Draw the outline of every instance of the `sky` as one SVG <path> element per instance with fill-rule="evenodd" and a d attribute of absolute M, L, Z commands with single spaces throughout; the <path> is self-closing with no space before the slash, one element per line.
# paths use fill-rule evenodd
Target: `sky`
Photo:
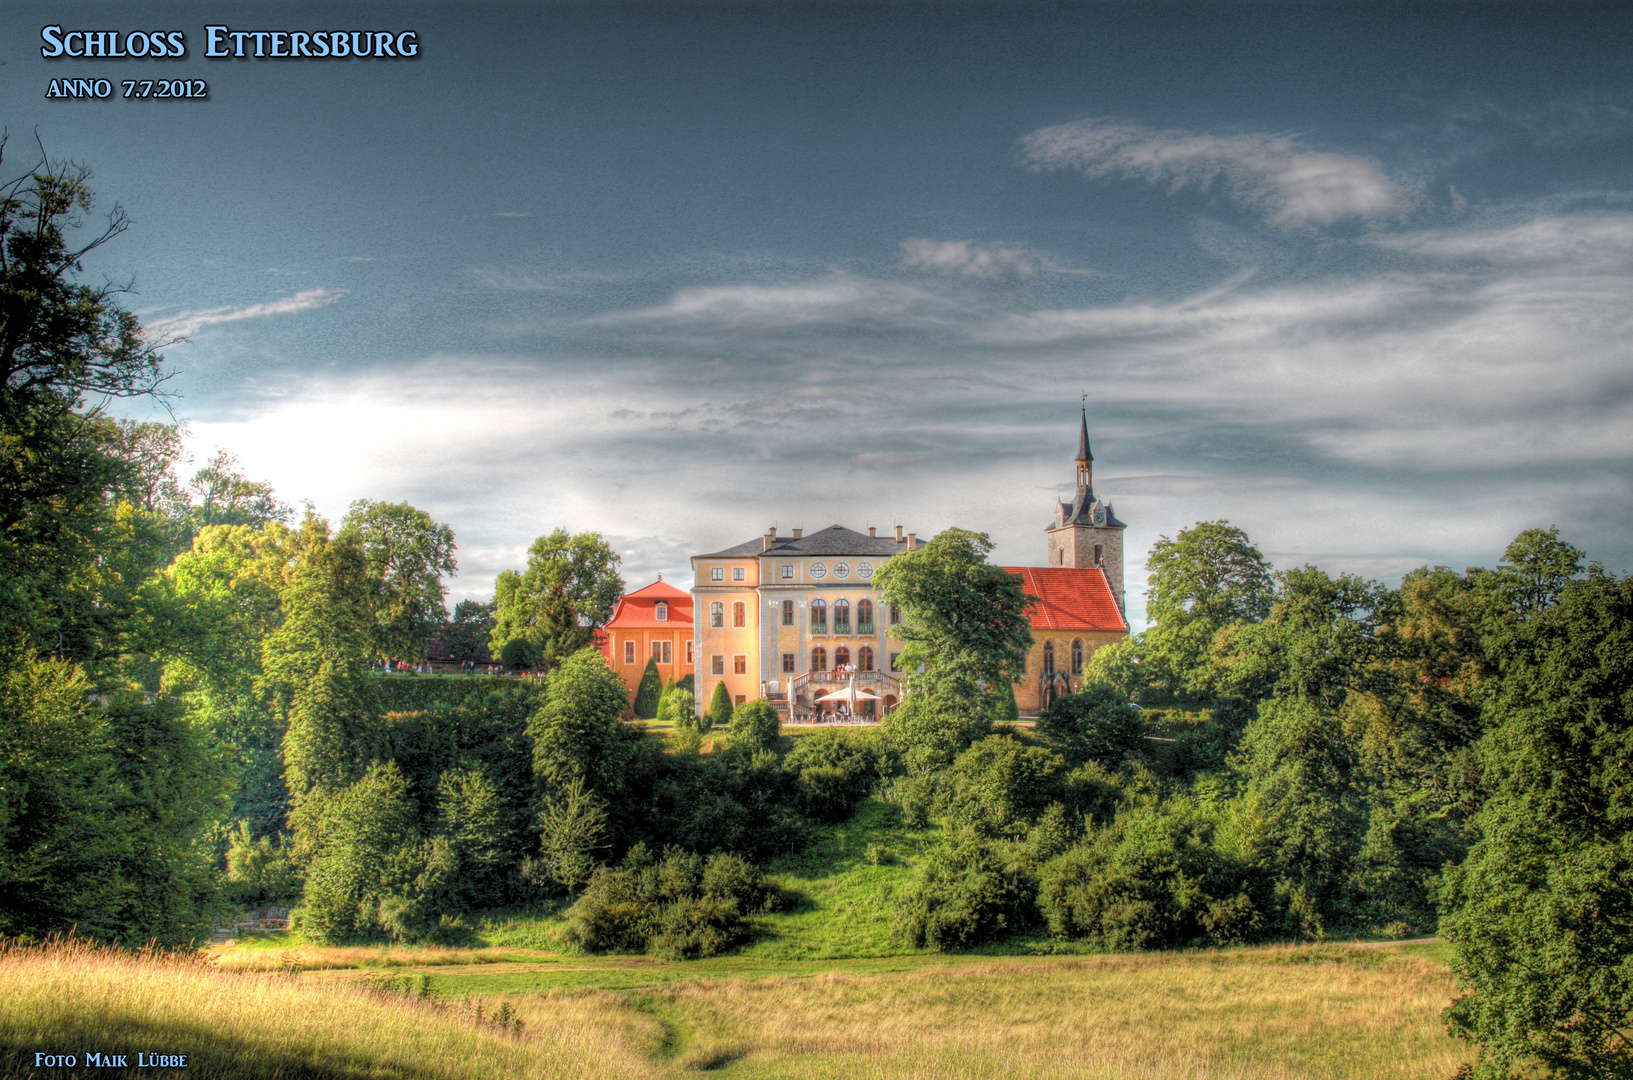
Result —
<path fill-rule="evenodd" d="M 133 224 L 86 263 L 86 278 L 133 283 L 125 302 L 168 347 L 172 415 L 186 423 L 195 464 L 224 447 L 287 501 L 338 520 L 357 498 L 410 502 L 456 530 L 460 568 L 449 598 L 487 597 L 498 570 L 523 567 L 529 542 L 558 527 L 603 533 L 622 555 L 626 582 L 692 582 L 688 558 L 777 529 L 901 525 L 925 538 L 953 525 L 989 533 L 1004 564 L 1041 564 L 1054 499 L 1071 495 L 1079 408 L 1088 410 L 1097 491 L 1127 524 L 1129 616 L 1143 626 L 1144 552 L 1197 521 L 1230 520 L 1281 569 L 1306 564 L 1395 582 L 1411 567 L 1493 565 L 1521 529 L 1550 526 L 1615 572 L 1633 565 L 1633 6 L 1586 4 L 733 3 L 57 4 L 14 0 L 0 35 L 0 110 L 8 178 L 48 156 L 90 166 L 101 212 L 118 203 Z M 412 31 L 420 51 L 413 59 L 208 59 L 206 25 L 245 31 Z M 44 59 L 42 29 L 184 32 L 185 59 Z M 124 99 L 125 80 L 205 80 L 207 100 Z M 107 100 L 48 100 L 52 79 L 109 78 Z M 165 417 L 144 403 L 114 403 L 122 414 Z"/>

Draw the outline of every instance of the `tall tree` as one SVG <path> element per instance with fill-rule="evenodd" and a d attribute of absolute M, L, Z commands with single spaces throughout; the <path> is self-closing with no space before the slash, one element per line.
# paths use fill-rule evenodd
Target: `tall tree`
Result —
<path fill-rule="evenodd" d="M 1627 763 L 1633 762 L 1633 581 L 1593 571 L 1586 580 L 1565 580 L 1545 590 L 1553 602 L 1535 608 L 1500 645 L 1501 690 L 1486 702 L 1488 729 L 1479 750 L 1492 794 L 1475 818 L 1481 835 L 1465 862 L 1449 873 L 1443 931 L 1457 946 L 1456 970 L 1464 992 L 1446 1012 L 1452 1028 L 1480 1047 L 1474 1076 L 1495 1080 L 1538 1062 L 1559 1077 L 1574 1078 L 1633 1076 L 1633 786 Z M 1570 564 L 1550 559 L 1556 575 Z"/>
<path fill-rule="evenodd" d="M 454 535 L 451 527 L 434 521 L 429 515 L 405 503 L 392 504 L 361 499 L 353 503 L 341 526 L 340 537 L 356 540 L 363 549 L 373 590 L 373 640 L 375 652 L 390 659 L 424 661 L 436 631 L 446 617 L 444 577 L 457 573 Z"/>
<path fill-rule="evenodd" d="M 489 646 L 494 656 L 504 656 L 507 644 L 520 640 L 528 663 L 551 668 L 593 641 L 596 632 L 610 618 L 624 587 L 617 570 L 620 558 L 598 533 L 570 534 L 563 528 L 533 542 L 526 572 L 504 571 L 496 581 L 495 624 Z"/>
<path fill-rule="evenodd" d="M 987 535 L 954 528 L 939 534 L 923 548 L 891 557 L 875 578 L 885 600 L 902 608 L 903 620 L 897 631 L 906 644 L 901 656 L 901 668 L 907 672 L 907 702 L 887 718 L 886 726 L 905 747 L 910 767 L 918 771 L 944 766 L 958 751 L 986 732 L 1005 705 L 1010 683 L 1022 674 L 1032 640 L 1026 610 L 1035 599 L 1022 590 L 1020 578 L 985 560 L 993 545 Z"/>
<path fill-rule="evenodd" d="M 550 677 L 544 702 L 528 721 L 528 732 L 534 743 L 534 772 L 545 792 L 565 792 L 576 779 L 582 779 L 594 793 L 610 804 L 622 793 L 629 745 L 620 719 L 628 701 L 623 681 L 609 668 L 598 650 L 586 647 L 568 658 Z"/>

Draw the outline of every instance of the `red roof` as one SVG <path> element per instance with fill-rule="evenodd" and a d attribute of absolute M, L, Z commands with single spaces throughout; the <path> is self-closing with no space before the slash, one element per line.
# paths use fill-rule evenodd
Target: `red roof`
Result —
<path fill-rule="evenodd" d="M 1030 625 L 1038 630 L 1073 630 L 1128 631 L 1128 625 L 1119 608 L 1104 570 L 1100 568 L 1048 567 L 1004 567 L 1009 572 L 1022 577 L 1025 592 L 1039 599 L 1028 610 Z"/>
<path fill-rule="evenodd" d="M 673 627 L 691 628 L 693 621 L 692 598 L 689 594 L 660 580 L 621 597 L 611 618 L 606 625 L 610 629 L 668 628 Z M 667 620 L 658 620 L 655 616 L 656 605 L 660 602 L 668 603 Z"/>

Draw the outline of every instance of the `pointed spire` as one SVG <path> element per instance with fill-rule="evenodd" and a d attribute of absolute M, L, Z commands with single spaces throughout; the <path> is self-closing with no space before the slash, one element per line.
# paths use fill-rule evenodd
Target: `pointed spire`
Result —
<path fill-rule="evenodd" d="M 1082 412 L 1080 432 L 1080 441 L 1076 459 L 1078 462 L 1093 461 L 1086 424 L 1086 408 Z"/>

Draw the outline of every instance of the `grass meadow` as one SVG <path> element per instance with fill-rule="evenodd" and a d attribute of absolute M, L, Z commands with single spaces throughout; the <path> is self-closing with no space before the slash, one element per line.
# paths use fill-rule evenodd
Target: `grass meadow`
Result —
<path fill-rule="evenodd" d="M 849 821 L 824 830 L 807 849 L 770 864 L 775 880 L 801 898 L 795 909 L 759 919 L 757 940 L 729 955 L 683 963 L 636 956 L 581 956 L 563 949 L 561 904 L 481 917 L 474 947 L 314 946 L 295 933 L 252 934 L 186 957 L 120 954 L 82 943 L 0 948 L 0 1077 L 117 1076 L 119 1068 L 33 1069 L 33 1054 L 154 1053 L 186 1053 L 191 1077 L 434 1080 L 487 1077 L 682 1077 L 707 1071 L 748 1080 L 878 1080 L 1095 1078 L 1099 1080 L 1261 1080 L 1395 1077 L 1446 1080 L 1470 1054 L 1447 1035 L 1439 1016 L 1453 993 L 1446 945 L 1331 945 L 1123 955 L 1072 955 L 1075 946 L 1023 937 L 964 956 L 905 949 L 891 938 L 890 898 L 913 880 L 913 864 L 934 832 L 904 829 L 896 810 L 869 799 Z"/>
<path fill-rule="evenodd" d="M 905 957 L 823 962 L 727 957 L 687 964 L 628 957 L 439 966 L 391 991 L 376 970 L 331 968 L 290 975 L 223 967 L 214 960 L 118 954 L 81 944 L 7 949 L 0 957 L 0 1031 L 4 1076 L 151 1075 L 147 1070 L 94 1068 L 34 1070 L 33 1053 L 127 1053 L 187 1053 L 189 1076 L 235 1078 L 680 1077 L 706 1071 L 744 1078 L 871 1080 L 1023 1078 L 1210 1078 L 1447 1078 L 1469 1055 L 1446 1035 L 1438 1017 L 1453 990 L 1450 974 L 1432 950 L 1335 946 L 1084 957 Z"/>

